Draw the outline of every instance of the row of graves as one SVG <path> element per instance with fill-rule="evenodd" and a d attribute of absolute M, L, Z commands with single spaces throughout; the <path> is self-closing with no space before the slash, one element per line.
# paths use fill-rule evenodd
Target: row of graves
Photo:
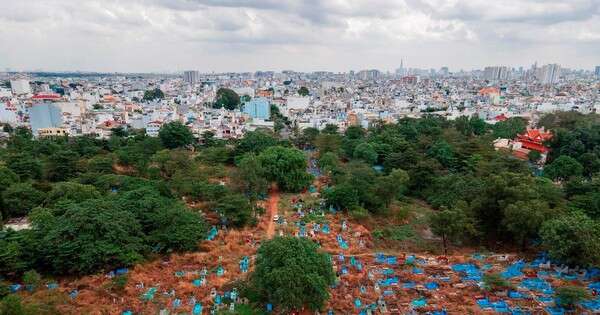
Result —
<path fill-rule="evenodd" d="M 323 207 L 306 208 L 300 198 L 293 199 L 295 236 L 311 238 L 330 254 L 337 277 L 336 283 L 331 289 L 331 295 L 326 312 L 330 314 L 470 314 L 488 313 L 511 314 L 549 314 L 556 315 L 568 313 L 587 314 L 600 314 L 600 268 L 569 268 L 552 261 L 547 255 L 541 254 L 533 261 L 526 261 L 513 255 L 499 254 L 473 254 L 469 256 L 388 255 L 374 252 L 372 238 L 368 230 L 359 224 L 351 224 L 333 207 L 324 212 Z M 567 285 L 585 286 L 593 298 L 581 303 L 573 310 L 565 310 L 557 305 L 555 289 Z M 500 274 L 513 288 L 500 291 L 486 290 L 483 280 L 484 274 Z M 315 222 L 307 222 L 316 216 L 322 218 Z"/>

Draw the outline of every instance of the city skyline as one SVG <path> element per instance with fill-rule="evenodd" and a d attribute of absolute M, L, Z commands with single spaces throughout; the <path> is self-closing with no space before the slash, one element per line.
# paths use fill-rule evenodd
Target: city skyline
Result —
<path fill-rule="evenodd" d="M 462 1 L 445 0 L 369 1 L 301 1 L 184 0 L 82 1 L 60 0 L 19 2 L 0 0 L 0 43 L 0 70 L 29 71 L 176 72 L 192 69 L 207 73 L 291 69 L 304 72 L 321 71 L 345 72 L 350 70 L 372 69 L 395 71 L 403 58 L 405 68 L 440 68 L 446 66 L 452 71 L 480 69 L 493 65 L 526 66 L 536 61 L 540 64 L 560 64 L 566 68 L 593 70 L 599 64 L 600 46 L 600 3 L 592 0 L 558 1 L 512 0 L 498 4 L 480 0 Z"/>

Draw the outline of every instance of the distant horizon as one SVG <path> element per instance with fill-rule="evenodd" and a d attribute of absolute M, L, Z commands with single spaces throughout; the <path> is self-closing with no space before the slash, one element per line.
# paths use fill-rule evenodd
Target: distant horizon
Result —
<path fill-rule="evenodd" d="M 109 71 L 87 70 L 54 70 L 38 69 L 34 70 L 6 69 L 0 70 L 0 73 L 14 74 L 25 73 L 63 73 L 100 74 L 104 74 L 159 75 L 181 75 L 186 71 L 197 71 L 201 74 L 222 74 L 233 73 L 237 74 L 244 73 L 269 72 L 281 73 L 285 71 L 291 71 L 297 73 L 329 72 L 335 74 L 347 74 L 352 71 L 357 72 L 365 70 L 377 70 L 384 74 L 387 73 L 393 74 L 399 67 L 395 69 L 361 68 L 362 69 L 351 69 L 343 71 L 323 70 L 311 70 L 305 71 L 290 69 L 260 69 L 244 71 L 213 71 L 207 72 L 197 69 L 172 70 L 166 71 L 148 71 L 144 72 L 128 71 Z M 522 66 L 524 71 L 531 69 L 532 64 L 528 65 L 498 65 L 492 64 L 478 68 L 462 69 L 453 69 L 448 67 L 450 73 L 482 71 L 487 67 L 502 66 L 517 70 Z M 600 65 L 593 66 L 586 68 L 569 67 L 559 63 L 538 63 L 538 67 L 550 64 L 558 64 L 563 69 L 568 69 L 574 71 L 589 71 L 594 72 L 596 67 Z M 437 68 L 433 67 L 405 67 L 402 69 L 409 70 L 417 69 L 420 70 L 434 70 L 439 71 L 443 66 Z"/>
<path fill-rule="evenodd" d="M 267 71 L 294 69 L 300 72 L 326 71 L 346 72 L 352 69 L 376 69 L 393 72 L 403 60 L 406 68 L 437 69 L 446 66 L 455 71 L 482 68 L 493 65 L 517 65 L 526 67 L 536 61 L 540 64 L 556 63 L 571 69 L 591 69 L 600 64 L 600 0 L 516 0 L 496 1 L 474 0 L 252 0 L 30 0 L 26 1 L 0 0 L 0 69 L 29 70 L 39 69 L 51 72 L 81 70 L 108 73 L 170 73 L 193 69 L 204 73 L 253 72 L 255 68 Z"/>

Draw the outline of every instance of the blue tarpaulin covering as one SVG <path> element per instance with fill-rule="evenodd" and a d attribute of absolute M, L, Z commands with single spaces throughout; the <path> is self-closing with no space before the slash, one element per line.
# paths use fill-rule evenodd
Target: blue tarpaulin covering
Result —
<path fill-rule="evenodd" d="M 553 294 L 554 292 L 550 284 L 544 280 L 539 278 L 530 278 L 528 279 L 524 279 L 520 284 L 520 286 L 525 288 L 546 294 Z"/>
<path fill-rule="evenodd" d="M 582 307 L 591 311 L 597 312 L 600 311 L 600 298 L 596 298 L 598 299 L 585 301 L 580 303 Z"/>
<path fill-rule="evenodd" d="M 425 298 L 421 298 L 419 299 L 413 300 L 411 304 L 414 308 L 418 308 L 427 306 L 427 302 Z"/>
<path fill-rule="evenodd" d="M 381 286 L 388 286 L 397 285 L 398 283 L 398 278 L 396 277 L 392 277 L 394 278 L 388 278 L 383 280 L 379 280 L 378 283 Z"/>
<path fill-rule="evenodd" d="M 439 288 L 439 284 L 435 282 L 429 282 L 424 285 L 428 290 L 434 290 Z"/>

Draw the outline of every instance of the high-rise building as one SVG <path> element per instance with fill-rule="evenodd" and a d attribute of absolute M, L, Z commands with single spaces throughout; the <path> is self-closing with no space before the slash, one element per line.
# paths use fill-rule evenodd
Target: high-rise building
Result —
<path fill-rule="evenodd" d="M 30 112 L 30 120 L 32 132 L 36 137 L 38 134 L 38 130 L 48 128 L 58 128 L 62 127 L 62 112 L 60 108 L 56 105 L 50 102 L 41 103 L 35 104 L 31 107 Z"/>
<path fill-rule="evenodd" d="M 187 83 L 191 84 L 195 84 L 199 82 L 200 76 L 199 71 L 185 71 L 183 75 L 184 75 L 184 81 Z"/>
<path fill-rule="evenodd" d="M 600 78 L 600 66 L 596 66 L 595 71 L 595 76 L 599 78 Z"/>
<path fill-rule="evenodd" d="M 27 94 L 31 93 L 31 87 L 29 81 L 25 79 L 16 79 L 10 81 L 11 87 L 13 94 L 17 94 L 18 95 L 23 94 Z"/>
<path fill-rule="evenodd" d="M 508 67 L 504 66 L 489 66 L 491 67 L 486 67 L 484 70 L 484 79 L 491 81 L 503 80 L 507 80 L 509 77 L 510 72 Z"/>
<path fill-rule="evenodd" d="M 556 64 L 550 64 L 542 66 L 540 69 L 539 67 L 538 73 L 536 76 L 540 83 L 545 84 L 553 84 L 558 82 L 560 77 L 561 69 L 560 65 Z"/>
<path fill-rule="evenodd" d="M 449 74 L 449 68 L 447 67 L 442 67 L 439 72 L 440 76 L 447 77 Z"/>

